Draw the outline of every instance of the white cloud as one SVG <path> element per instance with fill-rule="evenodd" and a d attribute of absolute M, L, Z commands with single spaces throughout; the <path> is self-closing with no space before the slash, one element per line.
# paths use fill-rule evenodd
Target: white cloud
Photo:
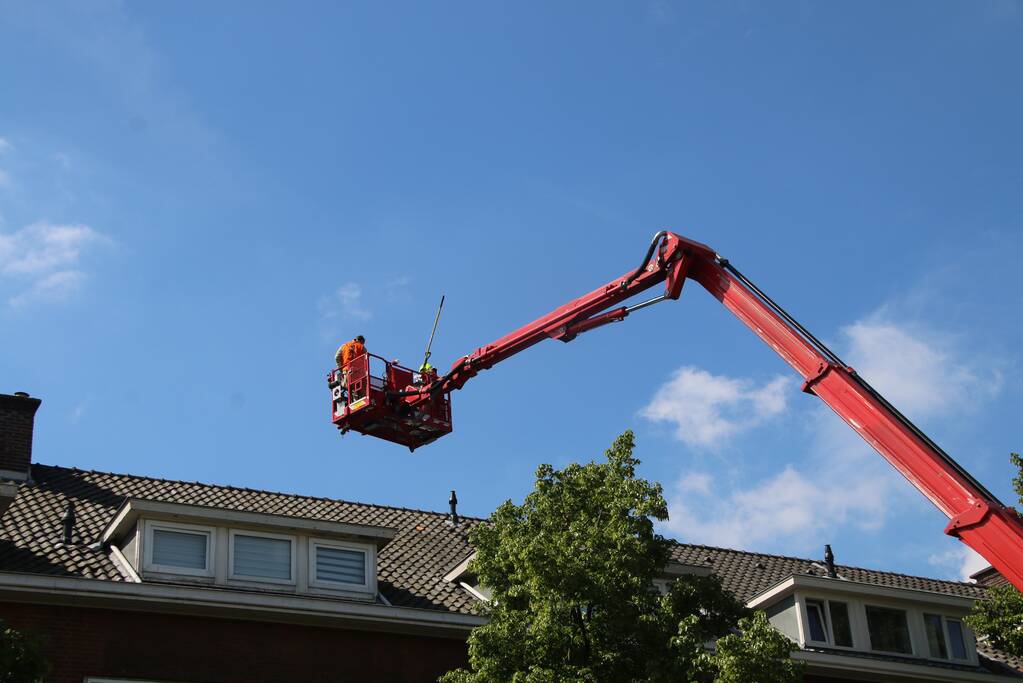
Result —
<path fill-rule="evenodd" d="M 33 276 L 45 274 L 78 263 L 83 250 L 95 244 L 109 242 L 109 239 L 87 226 L 79 224 L 63 225 L 55 225 L 47 223 L 36 223 L 14 233 L 4 234 L 0 233 L 0 274 L 10 276 L 22 275 Z"/>
<path fill-rule="evenodd" d="M 794 380 L 779 376 L 758 387 L 752 380 L 715 375 L 701 369 L 687 366 L 676 370 L 669 381 L 659 388 L 651 401 L 640 413 L 654 422 L 667 422 L 675 424 L 675 434 L 678 439 L 692 446 L 717 447 L 730 438 L 784 412 L 786 405 L 785 391 L 794 386 Z"/>
<path fill-rule="evenodd" d="M 9 298 L 8 302 L 11 307 L 21 308 L 33 303 L 42 302 L 61 302 L 65 301 L 78 291 L 86 278 L 85 274 L 76 270 L 64 270 L 52 273 L 36 281 L 27 289 Z"/>
<path fill-rule="evenodd" d="M 694 472 L 685 475 L 680 478 L 675 486 L 677 490 L 684 493 L 690 492 L 707 495 L 711 494 L 711 486 L 713 482 L 713 477 L 706 473 L 700 473 Z"/>
<path fill-rule="evenodd" d="M 714 477 L 707 473 L 689 473 L 683 476 L 671 497 L 669 529 L 682 536 L 685 540 L 733 548 L 756 548 L 769 544 L 774 547 L 786 544 L 790 547 L 803 547 L 807 541 L 816 542 L 820 533 L 840 523 L 851 522 L 862 528 L 872 528 L 878 523 L 877 510 L 883 508 L 882 489 L 869 480 L 833 482 L 822 486 L 788 464 L 781 472 L 748 488 L 734 490 L 724 496 L 712 495 Z M 689 485 L 694 479 L 707 485 L 705 490 L 695 490 Z"/>
<path fill-rule="evenodd" d="M 801 468 L 786 463 L 778 473 L 746 485 L 731 486 L 708 472 L 685 472 L 669 493 L 669 521 L 665 526 L 684 540 L 718 546 L 802 553 L 845 524 L 861 530 L 876 529 L 883 525 L 892 497 L 892 491 L 901 484 L 898 475 L 851 430 L 825 407 L 809 410 L 805 416 L 812 433 L 804 458 L 810 465 Z"/>
<path fill-rule="evenodd" d="M 1 168 L 0 169 L 0 187 L 8 187 L 11 183 L 11 177 L 9 172 Z M 0 137 L 0 157 L 4 156 L 14 148 L 5 138 Z"/>
<path fill-rule="evenodd" d="M 358 283 L 348 282 L 340 286 L 330 295 L 322 298 L 319 303 L 319 307 L 324 318 L 341 318 L 356 321 L 363 321 L 371 318 L 371 313 L 364 305 L 362 299 L 362 288 Z"/>
<path fill-rule="evenodd" d="M 669 495 L 670 521 L 665 526 L 685 540 L 721 546 L 801 552 L 824 541 L 821 537 L 849 527 L 867 530 L 880 528 L 893 508 L 915 499 L 915 494 L 883 459 L 828 409 L 823 406 L 803 413 L 811 435 L 801 459 L 805 466 L 779 465 L 781 471 L 759 481 L 733 486 L 708 472 L 685 471 Z M 965 407 L 977 409 L 999 391 L 1001 378 L 977 367 L 956 351 L 951 335 L 899 324 L 875 315 L 842 329 L 846 355 L 857 370 L 903 412 L 926 418 L 949 417 Z M 670 419 L 678 424 L 678 437 L 691 445 L 702 445 L 762 422 L 784 410 L 783 383 L 755 387 L 749 381 L 718 377 L 694 368 L 683 368 L 659 391 L 644 414 L 653 419 Z M 976 555 L 963 547 L 953 559 L 959 572 L 979 569 Z M 747 422 L 740 417 L 744 411 L 754 414 Z M 739 409 L 725 414 L 723 409 Z"/>
<path fill-rule="evenodd" d="M 960 542 L 956 541 L 959 545 L 945 552 L 933 554 L 927 559 L 929 563 L 938 568 L 949 572 L 951 576 L 963 581 L 969 581 L 971 575 L 988 567 L 990 563 L 972 549 Z"/>
<path fill-rule="evenodd" d="M 904 413 L 922 417 L 938 417 L 967 408 L 975 408 L 998 393 L 1002 385 L 1002 376 L 988 366 L 984 371 L 974 367 L 967 361 L 956 358 L 948 335 L 932 330 L 915 330 L 875 316 L 843 328 L 842 332 L 848 344 L 848 360 L 863 377 Z"/>
<path fill-rule="evenodd" d="M 21 307 L 37 301 L 63 301 L 77 291 L 87 277 L 80 267 L 83 253 L 94 246 L 110 244 L 112 240 L 88 226 L 80 224 L 58 225 L 40 222 L 11 233 L 0 233 L 0 277 L 21 286 L 22 290 L 9 298 L 8 303 L 14 307 Z"/>
<path fill-rule="evenodd" d="M 75 405 L 70 414 L 70 421 L 74 424 L 78 424 L 85 415 L 89 406 L 89 400 L 87 399 Z"/>

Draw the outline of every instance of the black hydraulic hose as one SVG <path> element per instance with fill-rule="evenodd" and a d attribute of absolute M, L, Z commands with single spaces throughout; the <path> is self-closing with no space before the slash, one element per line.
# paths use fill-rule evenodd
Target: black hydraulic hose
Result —
<path fill-rule="evenodd" d="M 463 363 L 458 365 L 443 376 L 434 381 L 426 393 L 435 394 L 443 390 L 445 385 L 458 370 L 462 369 L 464 365 L 468 362 L 467 358 Z M 407 391 L 387 392 L 386 395 L 389 398 L 400 398 L 414 396 L 420 396 L 424 394 L 424 391 L 420 390 Z"/>
<path fill-rule="evenodd" d="M 1000 507 L 1005 507 L 998 498 L 976 479 L 951 456 L 940 447 L 908 418 L 904 415 L 857 373 L 851 372 L 852 377 L 876 400 L 892 414 L 908 429 L 936 453 L 955 471 L 991 503 Z"/>
<path fill-rule="evenodd" d="M 639 267 L 625 280 L 623 286 L 627 286 L 640 276 L 650 260 L 661 239 L 668 235 L 667 231 L 662 230 L 655 234 L 643 260 Z"/>
<path fill-rule="evenodd" d="M 856 372 L 846 364 L 833 352 L 797 321 L 777 303 L 725 259 L 719 257 L 718 261 L 720 265 L 731 273 L 753 292 L 777 314 L 803 335 L 809 341 L 831 362 L 849 371 L 851 377 L 913 434 L 937 454 L 940 458 L 990 502 L 1001 507 L 1005 507 L 994 495 L 908 418 L 903 414 Z"/>
<path fill-rule="evenodd" d="M 640 266 L 624 281 L 623 286 L 627 286 L 640 276 L 652 257 L 661 240 L 668 235 L 668 231 L 662 230 L 655 234 Z M 469 362 L 468 357 L 464 362 L 451 370 L 445 375 L 432 383 L 427 393 L 434 394 L 443 390 L 446 384 L 456 372 Z M 386 397 L 391 398 L 400 398 L 424 395 L 422 390 L 416 391 L 405 391 L 387 392 Z"/>
<path fill-rule="evenodd" d="M 718 261 L 721 266 L 730 272 L 746 286 L 750 289 L 776 313 L 797 330 L 809 341 L 829 360 L 838 365 L 846 367 L 844 362 L 822 342 L 818 339 L 797 321 L 777 303 L 745 276 L 726 259 L 718 257 Z"/>

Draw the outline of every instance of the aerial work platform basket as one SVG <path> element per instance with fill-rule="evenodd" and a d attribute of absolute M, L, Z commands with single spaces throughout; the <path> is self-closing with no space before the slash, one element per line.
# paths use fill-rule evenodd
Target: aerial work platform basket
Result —
<path fill-rule="evenodd" d="M 411 450 L 427 444 L 452 431 L 450 394 L 438 392 L 425 397 L 416 390 L 429 381 L 430 377 L 373 354 L 366 353 L 351 360 L 347 368 L 347 375 L 340 369 L 334 369 L 327 375 L 332 397 L 332 421 L 342 434 L 353 431 L 407 446 Z"/>

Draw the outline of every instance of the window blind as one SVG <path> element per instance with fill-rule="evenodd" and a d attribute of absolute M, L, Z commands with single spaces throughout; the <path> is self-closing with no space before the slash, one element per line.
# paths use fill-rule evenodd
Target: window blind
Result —
<path fill-rule="evenodd" d="M 233 575 L 240 576 L 292 580 L 292 540 L 235 534 L 233 538 Z"/>
<path fill-rule="evenodd" d="M 208 535 L 201 533 L 193 533 L 160 529 L 153 529 L 153 535 L 152 564 L 163 566 L 205 570 L 207 566 L 207 545 Z"/>
<path fill-rule="evenodd" d="M 365 552 L 356 550 L 321 546 L 316 546 L 316 580 L 361 585 L 366 585 L 365 558 Z"/>

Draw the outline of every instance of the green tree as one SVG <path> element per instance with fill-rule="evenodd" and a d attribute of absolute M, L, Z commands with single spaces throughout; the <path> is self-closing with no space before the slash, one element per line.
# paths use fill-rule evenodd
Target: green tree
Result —
<path fill-rule="evenodd" d="M 762 613 L 754 615 L 725 590 L 715 577 L 683 576 L 675 581 L 665 596 L 653 589 L 653 581 L 669 562 L 671 543 L 654 533 L 653 520 L 667 520 L 667 506 L 660 486 L 636 477 L 633 433 L 625 432 L 606 453 L 606 463 L 572 464 L 559 471 L 546 464 L 537 469 L 535 487 L 520 506 L 508 501 L 495 510 L 490 523 L 475 527 L 470 538 L 478 553 L 470 568 L 493 596 L 482 608 L 489 622 L 475 629 L 469 639 L 470 670 L 457 670 L 442 676 L 443 683 L 517 683 L 623 681 L 712 683 L 793 683 L 802 679 L 802 667 L 788 656 L 796 646 L 770 626 Z M 706 645 L 717 640 L 714 650 Z"/>
<path fill-rule="evenodd" d="M 36 683 L 42 680 L 49 668 L 45 659 L 43 658 L 38 640 L 30 635 L 6 626 L 0 619 L 0 683 Z"/>
<path fill-rule="evenodd" d="M 1023 595 L 1012 585 L 992 587 L 988 592 L 988 599 L 977 601 L 974 605 L 972 613 L 967 619 L 969 626 L 977 633 L 987 637 L 990 644 L 1000 650 L 1018 657 L 1023 655 Z M 1023 506 L 1023 458 L 1017 453 L 1010 453 L 1010 461 L 1018 472 L 1012 482 L 1015 493 Z"/>

